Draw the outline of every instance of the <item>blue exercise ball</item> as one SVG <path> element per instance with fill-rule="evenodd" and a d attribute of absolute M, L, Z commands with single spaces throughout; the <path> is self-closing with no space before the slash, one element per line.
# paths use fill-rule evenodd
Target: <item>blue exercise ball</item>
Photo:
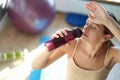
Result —
<path fill-rule="evenodd" d="M 8 15 L 11 21 L 16 28 L 17 29 L 20 31 L 27 33 L 34 34 L 42 32 L 46 29 L 53 20 L 56 12 L 55 9 L 55 4 L 54 0 L 11 0 L 8 5 L 7 11 L 8 13 Z"/>

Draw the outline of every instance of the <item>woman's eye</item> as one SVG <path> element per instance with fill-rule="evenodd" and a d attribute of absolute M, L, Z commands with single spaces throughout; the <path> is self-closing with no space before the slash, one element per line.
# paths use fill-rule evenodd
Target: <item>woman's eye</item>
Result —
<path fill-rule="evenodd" d="M 95 27 L 91 27 L 91 29 L 97 29 Z"/>

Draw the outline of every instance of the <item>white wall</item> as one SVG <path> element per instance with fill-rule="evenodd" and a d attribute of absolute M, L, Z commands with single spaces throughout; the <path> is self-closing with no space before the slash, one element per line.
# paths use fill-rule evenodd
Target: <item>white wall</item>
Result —
<path fill-rule="evenodd" d="M 85 7 L 85 6 L 88 1 L 82 0 L 55 0 L 56 5 L 56 9 L 57 11 L 66 12 L 71 12 L 80 13 L 87 14 L 88 12 Z M 110 11 L 115 14 L 116 17 L 117 15 L 117 19 L 120 20 L 120 5 L 111 4 L 99 3 L 104 6 L 106 10 Z"/>

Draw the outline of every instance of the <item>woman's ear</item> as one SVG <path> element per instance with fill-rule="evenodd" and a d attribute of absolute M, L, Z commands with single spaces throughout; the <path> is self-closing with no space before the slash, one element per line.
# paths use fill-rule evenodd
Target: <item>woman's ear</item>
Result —
<path fill-rule="evenodd" d="M 105 42 L 111 39 L 112 37 L 112 35 L 108 34 L 104 36 L 104 42 Z"/>

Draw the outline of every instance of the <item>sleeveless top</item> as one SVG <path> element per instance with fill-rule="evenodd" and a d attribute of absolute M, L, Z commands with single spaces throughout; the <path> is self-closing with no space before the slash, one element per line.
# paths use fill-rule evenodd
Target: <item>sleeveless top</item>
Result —
<path fill-rule="evenodd" d="M 76 50 L 78 46 L 79 41 L 77 38 L 77 42 L 75 48 L 73 52 L 72 57 L 71 56 L 68 60 L 67 67 L 67 72 L 65 80 L 106 80 L 108 74 L 110 70 L 106 68 L 105 63 L 107 55 L 109 51 L 107 49 L 107 51 L 104 62 L 104 66 L 101 68 L 97 70 L 92 70 L 94 71 L 90 70 L 86 70 L 81 68 L 76 65 L 73 58 L 76 53 Z"/>

